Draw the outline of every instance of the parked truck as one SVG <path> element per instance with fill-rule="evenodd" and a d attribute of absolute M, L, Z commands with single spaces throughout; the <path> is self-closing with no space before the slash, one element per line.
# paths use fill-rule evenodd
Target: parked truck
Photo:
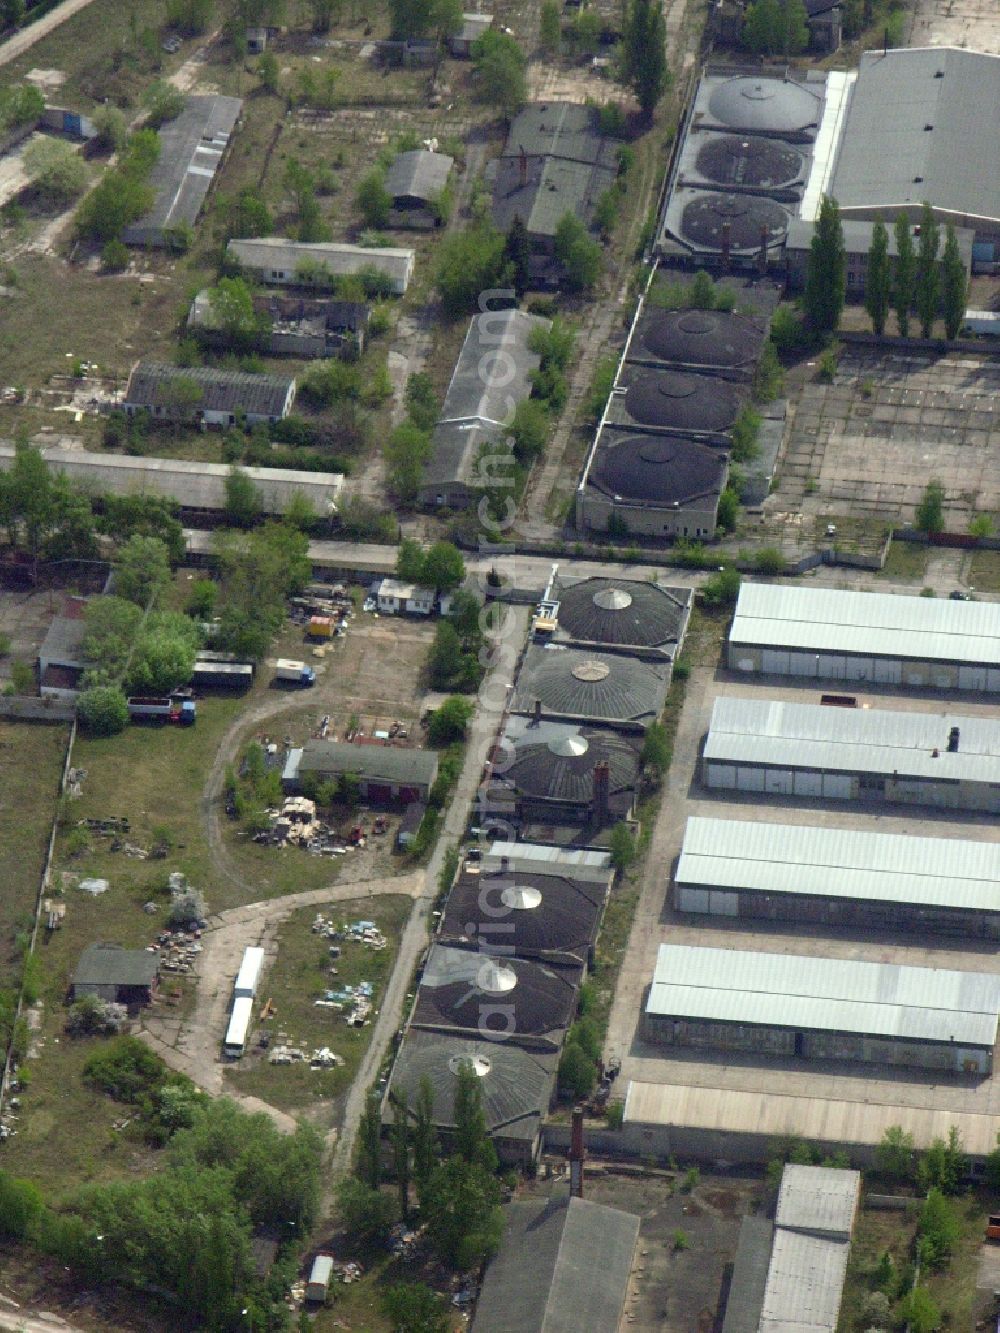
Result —
<path fill-rule="evenodd" d="M 194 725 L 196 718 L 196 705 L 194 699 L 173 695 L 160 697 L 147 697 L 137 696 L 128 698 L 127 705 L 130 720 L 134 722 L 146 721 L 182 725 Z"/>
<path fill-rule="evenodd" d="M 275 679 L 281 682 L 308 687 L 314 685 L 316 677 L 314 669 L 305 665 L 302 661 L 287 659 L 279 659 L 276 664 L 276 670 Z"/>

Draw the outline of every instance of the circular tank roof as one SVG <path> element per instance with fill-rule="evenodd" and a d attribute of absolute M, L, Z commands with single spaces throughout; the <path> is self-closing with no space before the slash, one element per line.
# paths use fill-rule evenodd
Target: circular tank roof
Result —
<path fill-rule="evenodd" d="M 684 364 L 725 368 L 752 364 L 758 356 L 764 339 L 763 331 L 747 317 L 730 312 L 696 310 L 664 311 L 652 309 L 643 314 L 637 333 L 638 352 L 666 361 Z"/>
<path fill-rule="evenodd" d="M 739 393 L 736 387 L 727 381 L 668 370 L 647 369 L 636 374 L 626 392 L 624 405 L 632 420 L 642 425 L 672 429 L 719 433 L 727 430 L 735 420 L 739 407 Z"/>
<path fill-rule="evenodd" d="M 448 1063 L 450 1071 L 457 1076 L 462 1068 L 468 1068 L 479 1077 L 484 1077 L 490 1072 L 491 1062 L 488 1057 L 478 1054 L 472 1057 L 454 1056 L 449 1059 Z"/>
<path fill-rule="evenodd" d="M 789 145 L 778 141 L 759 137 L 735 135 L 710 135 L 701 146 L 696 157 L 696 168 L 700 175 L 719 184 L 747 186 L 774 190 L 795 181 L 801 174 L 804 163 L 802 155 Z"/>
<path fill-rule="evenodd" d="M 597 683 L 607 678 L 610 673 L 610 666 L 605 662 L 589 659 L 577 664 L 571 669 L 571 673 L 576 680 L 588 683 Z"/>
<path fill-rule="evenodd" d="M 678 641 L 686 620 L 685 604 L 672 592 L 651 583 L 597 578 L 589 578 L 560 589 L 559 624 L 572 638 L 590 643 L 617 645 L 651 646 Z"/>
<path fill-rule="evenodd" d="M 725 460 L 718 450 L 682 438 L 630 436 L 600 449 L 595 460 L 593 478 L 596 485 L 607 494 L 625 499 L 672 505 L 681 503 L 718 487 Z"/>
<path fill-rule="evenodd" d="M 801 85 L 785 80 L 760 76 L 746 76 L 731 78 L 712 92 L 708 109 L 710 117 L 717 122 L 738 129 L 778 132 L 800 131 L 815 123 L 819 109 L 818 99 Z"/>
<path fill-rule="evenodd" d="M 547 748 L 554 755 L 565 758 L 579 758 L 586 754 L 589 747 L 586 739 L 578 734 L 559 737 L 550 741 Z"/>
<path fill-rule="evenodd" d="M 618 611 L 627 609 L 632 603 L 632 595 L 624 589 L 613 587 L 602 587 L 593 597 L 593 604 L 603 610 Z"/>
<path fill-rule="evenodd" d="M 532 886 L 508 885 L 502 891 L 500 897 L 502 904 L 508 908 L 515 911 L 536 909 L 541 905 L 542 895 L 540 890 Z"/>
<path fill-rule="evenodd" d="M 706 192 L 695 196 L 684 206 L 681 222 L 681 234 L 696 246 L 717 251 L 722 251 L 727 226 L 731 251 L 756 252 L 760 247 L 762 232 L 766 233 L 768 247 L 784 238 L 789 224 L 789 214 L 780 204 L 769 198 L 756 196 Z"/>
<path fill-rule="evenodd" d="M 517 976 L 513 969 L 500 963 L 495 959 L 490 958 L 483 962 L 477 973 L 477 986 L 481 991 L 491 994 L 502 994 L 513 990 L 517 984 Z"/>

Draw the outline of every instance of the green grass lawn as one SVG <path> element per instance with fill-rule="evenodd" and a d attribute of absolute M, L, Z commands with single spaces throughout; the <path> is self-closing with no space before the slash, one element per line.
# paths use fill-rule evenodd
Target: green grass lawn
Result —
<path fill-rule="evenodd" d="M 967 580 L 969 585 L 978 592 L 996 594 L 1000 593 L 1000 551 L 986 550 L 976 550 L 971 554 Z"/>
<path fill-rule="evenodd" d="M 321 908 L 304 908 L 291 915 L 279 930 L 277 960 L 265 979 L 260 998 L 273 1000 L 275 1017 L 265 1025 L 275 1046 L 281 1041 L 305 1048 L 328 1046 L 344 1059 L 344 1064 L 334 1069 L 313 1071 L 305 1064 L 272 1067 L 258 1050 L 227 1071 L 232 1086 L 286 1110 L 304 1109 L 347 1092 L 371 1037 L 372 1025 L 360 1028 L 347 1025 L 344 1012 L 318 1007 L 313 1003 L 325 990 L 369 980 L 373 987 L 373 1023 L 396 957 L 400 934 L 413 906 L 409 898 L 401 896 L 351 900 Z M 342 941 L 340 958 L 331 960 L 327 938 L 310 930 L 317 912 L 338 923 L 361 919 L 374 921 L 388 941 L 385 949 L 377 952 L 358 942 Z M 330 966 L 337 966 L 337 976 L 330 975 Z"/>
<path fill-rule="evenodd" d="M 885 564 L 881 572 L 885 577 L 899 580 L 919 582 L 925 578 L 928 556 L 928 548 L 922 544 L 895 540 L 890 543 Z"/>

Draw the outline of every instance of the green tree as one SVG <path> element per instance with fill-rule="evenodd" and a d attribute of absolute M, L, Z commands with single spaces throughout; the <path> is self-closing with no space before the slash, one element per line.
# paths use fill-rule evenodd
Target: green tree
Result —
<path fill-rule="evenodd" d="M 164 81 L 156 81 L 148 87 L 143 96 L 143 104 L 147 112 L 146 123 L 149 128 L 158 129 L 161 125 L 178 117 L 184 108 L 185 99 L 182 93 L 174 86 Z"/>
<path fill-rule="evenodd" d="M 360 211 L 365 225 L 370 228 L 381 229 L 388 225 L 393 201 L 386 187 L 384 173 L 377 167 L 367 173 L 360 182 L 357 193 L 357 205 Z"/>
<path fill-rule="evenodd" d="M 124 113 L 112 103 L 107 103 L 94 109 L 92 118 L 96 134 L 95 146 L 99 149 L 106 152 L 118 152 L 124 147 L 128 137 L 128 122 Z"/>
<path fill-rule="evenodd" d="M 222 277 L 215 286 L 209 289 L 208 298 L 214 324 L 237 346 L 250 346 L 255 342 L 260 330 L 260 324 L 254 307 L 252 291 L 246 281 L 239 277 Z"/>
<path fill-rule="evenodd" d="M 408 376 L 405 391 L 405 401 L 409 418 L 422 431 L 431 431 L 438 420 L 440 405 L 430 376 L 425 372 L 418 372 Z"/>
<path fill-rule="evenodd" d="M 395 1333 L 447 1333 L 451 1325 L 443 1298 L 425 1283 L 395 1283 L 384 1291 L 382 1297 L 383 1311 L 392 1323 Z"/>
<path fill-rule="evenodd" d="M 875 1152 L 876 1169 L 883 1175 L 894 1181 L 905 1182 L 913 1179 L 915 1164 L 914 1141 L 911 1133 L 896 1124 L 887 1128 Z"/>
<path fill-rule="evenodd" d="M 941 1313 L 929 1291 L 925 1286 L 916 1286 L 903 1299 L 897 1308 L 896 1317 L 903 1327 L 908 1327 L 911 1333 L 933 1333 L 941 1327 Z"/>
<path fill-rule="evenodd" d="M 507 33 L 496 29 L 489 29 L 472 44 L 472 55 L 479 96 L 487 103 L 497 109 L 505 118 L 510 119 L 522 108 L 527 98 L 526 57 L 515 39 Z"/>
<path fill-rule="evenodd" d="M 919 531 L 929 534 L 940 533 L 944 528 L 944 509 L 945 491 L 939 480 L 931 480 L 926 486 L 915 513 L 915 524 Z"/>
<path fill-rule="evenodd" d="M 24 1241 L 32 1235 L 44 1206 L 42 1196 L 35 1185 L 27 1181 L 18 1179 L 5 1172 L 0 1172 L 0 1236 L 11 1241 Z"/>
<path fill-rule="evenodd" d="M 505 237 L 489 225 L 479 225 L 446 236 L 440 245 L 436 281 L 446 315 L 453 319 L 475 308 L 481 293 L 505 285 L 510 268 L 505 256 Z"/>
<path fill-rule="evenodd" d="M 420 583 L 423 577 L 424 567 L 424 552 L 420 543 L 411 538 L 403 538 L 398 547 L 395 565 L 395 572 L 397 577 L 404 582 Z"/>
<path fill-rule="evenodd" d="M 158 537 L 137 535 L 131 536 L 114 560 L 116 595 L 140 606 L 146 606 L 155 601 L 171 579 L 170 562 L 168 549 Z"/>
<path fill-rule="evenodd" d="M 548 413 L 544 403 L 538 399 L 528 398 L 520 401 L 516 406 L 509 430 L 513 442 L 515 458 L 522 467 L 529 467 L 543 453 L 548 437 L 550 423 Z"/>
<path fill-rule="evenodd" d="M 740 494 L 730 483 L 725 487 L 720 496 L 717 512 L 717 522 L 718 528 L 727 533 L 734 531 L 737 525 L 740 508 Z"/>
<path fill-rule="evenodd" d="M 455 1152 L 469 1164 L 477 1164 L 492 1172 L 496 1171 L 498 1164 L 496 1150 L 488 1135 L 479 1077 L 471 1062 L 462 1062 L 459 1066 L 455 1077 L 453 1115 L 455 1127 L 453 1139 Z"/>
<path fill-rule="evenodd" d="M 557 0 L 542 0 L 540 15 L 539 39 L 542 50 L 550 56 L 557 55 L 561 40 L 561 11 Z"/>
<path fill-rule="evenodd" d="M 465 738 L 467 728 L 474 709 L 472 702 L 460 696 L 452 696 L 431 713 L 428 728 L 428 741 L 433 747 L 441 748 Z"/>
<path fill-rule="evenodd" d="M 420 583 L 433 588 L 439 593 L 448 593 L 459 587 L 466 577 L 465 564 L 460 552 L 451 542 L 440 541 L 433 544 L 424 555 Z"/>
<path fill-rule="evenodd" d="M 346 1176 L 337 1187 L 337 1205 L 340 1219 L 345 1229 L 351 1236 L 363 1241 L 385 1241 L 398 1215 L 395 1201 L 390 1194 L 374 1189 L 355 1176 Z"/>
<path fill-rule="evenodd" d="M 392 25 L 392 36 L 398 39 L 424 38 L 431 29 L 433 0 L 389 0 L 389 9 Z"/>
<path fill-rule="evenodd" d="M 77 700 L 77 715 L 81 726 L 86 732 L 96 736 L 110 736 L 120 733 L 128 723 L 128 711 L 126 698 L 121 689 L 115 686 L 96 686 L 84 691 Z"/>
<path fill-rule="evenodd" d="M 411 1136 L 412 1150 L 412 1172 L 419 1199 L 423 1202 L 426 1188 L 436 1165 L 439 1147 L 434 1115 L 434 1100 L 433 1087 L 426 1074 L 419 1083 L 413 1114 L 413 1124 Z"/>
<path fill-rule="evenodd" d="M 480 1164 L 466 1162 L 461 1156 L 453 1156 L 436 1168 L 427 1183 L 421 1203 L 422 1216 L 426 1218 L 429 1237 L 436 1250 L 447 1263 L 460 1270 L 470 1269 L 496 1252 L 502 1232 L 502 1213 L 500 1207 L 500 1186 L 495 1176 Z"/>
<path fill-rule="evenodd" d="M 574 291 L 590 290 L 599 279 L 603 265 L 603 252 L 599 243 L 587 233 L 585 226 L 574 213 L 568 212 L 559 220 L 554 237 L 554 253 L 564 270 L 567 286 Z"/>
<path fill-rule="evenodd" d="M 660 723 L 654 723 L 648 728 L 644 738 L 641 753 L 641 763 L 659 779 L 669 767 L 672 758 L 670 742 L 665 727 Z"/>
<path fill-rule="evenodd" d="M 868 256 L 865 295 L 865 308 L 871 320 L 874 333 L 881 336 L 884 332 L 891 301 L 892 283 L 888 251 L 888 232 L 881 219 L 877 219 L 873 225 L 871 245 Z"/>
<path fill-rule="evenodd" d="M 252 527 L 261 514 L 261 499 L 260 492 L 250 476 L 245 471 L 233 465 L 225 479 L 225 509 L 227 521 L 238 527 L 247 528 Z"/>
<path fill-rule="evenodd" d="M 462 656 L 462 645 L 460 636 L 456 629 L 449 621 L 443 619 L 438 622 L 428 659 L 428 676 L 432 688 L 438 690 L 452 688 Z"/>
<path fill-rule="evenodd" d="M 163 694 L 190 681 L 200 641 L 197 628 L 189 618 L 175 611 L 150 616 L 135 645 L 128 668 L 127 683 L 130 694 Z"/>
<path fill-rule="evenodd" d="M 593 1091 L 596 1081 L 596 1070 L 594 1061 L 576 1042 L 567 1042 L 560 1060 L 558 1071 L 558 1082 L 560 1091 L 576 1100 L 586 1098 Z"/>
<path fill-rule="evenodd" d="M 23 155 L 23 165 L 37 195 L 49 206 L 65 206 L 83 191 L 87 182 L 87 167 L 79 153 L 65 140 L 39 137 L 29 144 Z"/>
<path fill-rule="evenodd" d="M 386 478 L 390 488 L 398 500 L 404 504 L 411 504 L 418 495 L 426 464 L 432 456 L 433 449 L 429 432 L 417 426 L 410 420 L 395 427 L 387 437 L 384 448 L 386 463 Z"/>
<path fill-rule="evenodd" d="M 936 1137 L 918 1162 L 918 1178 L 925 1189 L 936 1189 L 946 1194 L 957 1194 L 967 1170 L 967 1159 L 957 1127 L 951 1126 L 947 1141 Z"/>
<path fill-rule="evenodd" d="M 219 202 L 224 219 L 226 239 L 237 238 L 253 238 L 272 235 L 274 228 L 274 220 L 267 205 L 255 187 L 246 187 L 236 196 Z"/>
<path fill-rule="evenodd" d="M 918 1224 L 919 1252 L 922 1261 L 932 1267 L 940 1267 L 947 1263 L 961 1235 L 961 1224 L 955 1208 L 938 1188 L 931 1188 L 922 1207 Z"/>
<path fill-rule="evenodd" d="M 509 263 L 512 275 L 512 280 L 517 296 L 521 297 L 531 284 L 531 245 L 526 226 L 519 214 L 515 214 L 507 233 L 504 250 L 505 257 Z"/>
<path fill-rule="evenodd" d="M 941 272 L 943 310 L 946 338 L 952 340 L 957 337 L 964 321 L 968 291 L 968 274 L 959 250 L 955 228 L 949 223 L 946 230 Z"/>
<path fill-rule="evenodd" d="M 837 201 L 824 195 L 810 246 L 803 303 L 808 322 L 815 332 L 825 334 L 834 332 L 839 324 L 845 297 L 846 269 L 843 230 Z"/>
<path fill-rule="evenodd" d="M 309 0 L 309 7 L 312 18 L 312 27 L 314 32 L 322 34 L 329 32 L 335 16 L 339 9 L 340 0 Z"/>
<path fill-rule="evenodd" d="M 624 871 L 634 862 L 636 855 L 636 846 L 634 837 L 627 823 L 619 822 L 611 830 L 609 846 L 612 864 L 617 871 Z"/>
<path fill-rule="evenodd" d="M 670 74 L 667 62 L 667 42 L 665 20 L 662 7 L 656 0 L 630 0 L 626 8 L 623 27 L 621 64 L 624 82 L 634 91 L 645 119 L 651 121 L 657 104 L 670 85 Z"/>
<path fill-rule="evenodd" d="M 743 32 L 743 42 L 747 49 L 754 54 L 773 54 L 779 47 L 781 26 L 781 10 L 779 0 L 755 0 L 746 9 Z"/>
<path fill-rule="evenodd" d="M 898 325 L 899 336 L 904 338 L 908 336 L 910 315 L 915 293 L 915 273 L 916 263 L 909 221 L 905 214 L 901 214 L 895 219 L 894 230 L 897 251 L 894 272 L 893 295 L 892 299 Z"/>
<path fill-rule="evenodd" d="M 260 55 L 257 64 L 257 71 L 261 86 L 265 91 L 273 95 L 277 94 L 279 90 L 279 81 L 280 71 L 279 62 L 273 52 L 266 50 Z"/>
<path fill-rule="evenodd" d="M 369 1092 L 359 1128 L 357 1146 L 357 1166 L 359 1178 L 373 1190 L 377 1190 L 381 1181 L 381 1129 L 380 1098 L 374 1089 Z"/>
<path fill-rule="evenodd" d="M 393 1120 L 391 1132 L 391 1141 L 393 1164 L 397 1185 L 401 1218 L 406 1222 L 409 1212 L 409 1197 L 411 1150 L 408 1113 L 405 1107 L 396 1101 L 393 1107 Z"/>
<path fill-rule="evenodd" d="M 930 338 L 938 312 L 940 291 L 940 275 L 938 263 L 938 253 L 940 242 L 940 231 L 929 202 L 922 205 L 915 271 L 915 303 L 923 338 Z"/>

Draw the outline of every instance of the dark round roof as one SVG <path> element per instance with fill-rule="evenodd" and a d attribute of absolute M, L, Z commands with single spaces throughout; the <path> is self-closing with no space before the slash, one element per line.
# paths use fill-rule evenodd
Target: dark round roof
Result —
<path fill-rule="evenodd" d="M 753 364 L 759 354 L 764 338 L 763 330 L 745 316 L 731 312 L 694 309 L 674 311 L 651 309 L 642 315 L 630 356 L 640 356 L 644 353 L 661 360 L 683 364 L 724 368 Z"/>
<path fill-rule="evenodd" d="M 567 952 L 583 956 L 592 941 L 604 898 L 604 885 L 557 875 L 499 871 L 491 873 L 460 875 L 449 896 L 442 925 L 442 935 L 488 946 L 499 940 L 518 956 L 547 952 Z M 495 929 L 498 920 L 505 925 L 501 936 Z"/>
<path fill-rule="evenodd" d="M 584 642 L 649 647 L 677 641 L 684 624 L 686 604 L 669 591 L 650 583 L 594 577 L 559 589 L 559 626 L 569 637 Z"/>
<path fill-rule="evenodd" d="M 661 504 L 681 503 L 717 488 L 726 464 L 719 451 L 682 438 L 666 437 L 632 436 L 598 450 L 591 476 L 593 483 L 606 495 Z"/>
<path fill-rule="evenodd" d="M 662 708 L 668 683 L 668 668 L 661 662 L 650 664 L 629 656 L 599 652 L 592 649 L 531 646 L 519 672 L 514 708 L 530 713 L 537 699 L 545 712 L 569 716 L 622 721 L 657 716 Z"/>
<path fill-rule="evenodd" d="M 732 78 L 712 92 L 709 102 L 709 114 L 715 121 L 733 128 L 775 132 L 799 132 L 816 122 L 819 108 L 818 98 L 800 85 L 786 80 L 753 75 Z"/>
<path fill-rule="evenodd" d="M 428 959 L 419 990 L 413 1021 L 420 1026 L 450 1026 L 484 1034 L 495 1031 L 500 1034 L 510 1031 L 508 1016 L 514 1017 L 517 1032 L 539 1035 L 568 1026 L 575 1008 L 578 969 L 564 965 L 558 967 L 516 958 L 497 958 L 479 951 L 435 944 Z M 508 1012 L 498 1012 L 502 1005 Z"/>
<path fill-rule="evenodd" d="M 524 738 L 516 746 L 514 758 L 502 775 L 523 795 L 572 803 L 578 805 L 589 805 L 593 798 L 593 771 L 600 761 L 609 763 L 609 792 L 612 797 L 631 788 L 637 776 L 638 762 L 637 746 L 627 738 L 614 732 L 583 728 L 576 734 L 547 741 L 531 742 Z"/>
<path fill-rule="evenodd" d="M 766 197 L 720 193 L 703 193 L 695 196 L 683 207 L 680 230 L 686 239 L 703 248 L 718 250 L 723 248 L 724 228 L 728 224 L 731 250 L 754 251 L 760 248 L 762 230 L 766 231 L 768 246 L 778 243 L 785 235 L 789 224 L 789 214 L 780 204 Z"/>
<path fill-rule="evenodd" d="M 629 416 L 639 424 L 673 429 L 709 432 L 723 432 L 732 426 L 739 410 L 740 396 L 736 387 L 727 381 L 669 370 L 649 369 L 635 373 L 625 395 L 624 404 Z"/>
<path fill-rule="evenodd" d="M 793 182 L 800 176 L 804 165 L 803 156 L 787 143 L 754 136 L 726 135 L 715 134 L 708 137 L 699 149 L 696 159 L 697 170 L 703 177 L 724 185 L 754 186 L 771 189 Z"/>

